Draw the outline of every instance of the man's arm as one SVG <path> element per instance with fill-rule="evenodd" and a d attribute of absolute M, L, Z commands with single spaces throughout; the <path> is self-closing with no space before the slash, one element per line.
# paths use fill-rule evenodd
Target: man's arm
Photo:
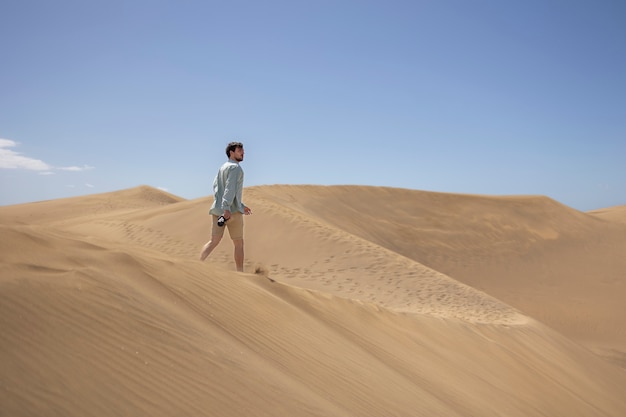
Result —
<path fill-rule="evenodd" d="M 224 192 L 221 204 L 221 208 L 225 213 L 227 210 L 230 218 L 230 209 L 233 202 L 235 198 L 237 190 L 237 177 L 238 171 L 237 166 L 232 166 L 225 169 L 224 173 Z"/>

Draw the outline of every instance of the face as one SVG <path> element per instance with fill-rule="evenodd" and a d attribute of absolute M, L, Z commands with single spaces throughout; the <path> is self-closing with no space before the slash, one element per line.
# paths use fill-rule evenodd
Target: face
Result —
<path fill-rule="evenodd" d="M 237 148 L 231 153 L 232 157 L 235 161 L 239 162 L 243 161 L 244 157 L 244 150 L 242 146 L 241 148 Z"/>

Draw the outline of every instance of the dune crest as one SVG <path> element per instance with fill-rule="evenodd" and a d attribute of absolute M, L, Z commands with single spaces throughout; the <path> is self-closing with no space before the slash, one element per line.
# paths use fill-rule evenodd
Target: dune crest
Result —
<path fill-rule="evenodd" d="M 450 278 L 441 273 L 387 249 L 284 205 L 277 204 L 262 196 L 256 195 L 254 190 L 248 190 L 249 204 L 256 206 L 255 215 L 247 219 L 247 234 L 261 243 L 256 244 L 248 238 L 247 259 L 248 271 L 258 264 L 267 269 L 273 278 L 285 283 L 379 305 L 398 311 L 452 318 L 480 323 L 523 324 L 529 319 L 515 309 L 484 293 Z M 208 200 L 185 201 L 165 206 L 153 206 L 148 198 L 145 208 L 110 212 L 103 215 L 58 219 L 56 224 L 62 224 L 64 229 L 88 236 L 96 236 L 112 241 L 121 241 L 178 257 L 197 258 L 198 243 L 192 243 L 199 234 L 198 224 L 208 229 Z M 232 262 L 231 243 L 226 239 L 209 261 L 227 265 Z M 124 199 L 126 194 L 133 198 L 138 194 L 136 189 L 121 191 L 117 199 Z M 271 244 L 264 243 L 263 236 L 271 236 Z"/>
<path fill-rule="evenodd" d="M 588 212 L 591 215 L 608 221 L 626 224 L 626 205 L 621 205 L 623 206 L 609 207 L 609 208 L 593 210 Z"/>

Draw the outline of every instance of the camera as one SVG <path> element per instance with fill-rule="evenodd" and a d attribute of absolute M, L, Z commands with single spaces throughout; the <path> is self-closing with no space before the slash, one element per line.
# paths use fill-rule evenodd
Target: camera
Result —
<path fill-rule="evenodd" d="M 226 221 L 227 220 L 223 217 L 225 216 L 220 216 L 217 221 L 217 225 L 220 227 L 224 226 L 224 225 Z"/>

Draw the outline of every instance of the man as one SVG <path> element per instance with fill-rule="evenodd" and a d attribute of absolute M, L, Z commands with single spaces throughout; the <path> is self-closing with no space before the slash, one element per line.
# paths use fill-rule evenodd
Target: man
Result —
<path fill-rule="evenodd" d="M 205 244 L 200 255 L 200 260 L 205 260 L 221 241 L 226 227 L 234 245 L 234 258 L 237 271 L 243 272 L 244 256 L 243 223 L 243 216 L 252 214 L 251 209 L 243 204 L 242 197 L 244 173 L 239 163 L 244 160 L 244 151 L 243 144 L 239 142 L 230 142 L 225 149 L 229 160 L 221 166 L 215 178 L 213 186 L 214 192 L 214 201 L 209 211 L 212 216 L 211 240 Z M 221 226 L 217 223 L 222 215 L 226 223 Z"/>

